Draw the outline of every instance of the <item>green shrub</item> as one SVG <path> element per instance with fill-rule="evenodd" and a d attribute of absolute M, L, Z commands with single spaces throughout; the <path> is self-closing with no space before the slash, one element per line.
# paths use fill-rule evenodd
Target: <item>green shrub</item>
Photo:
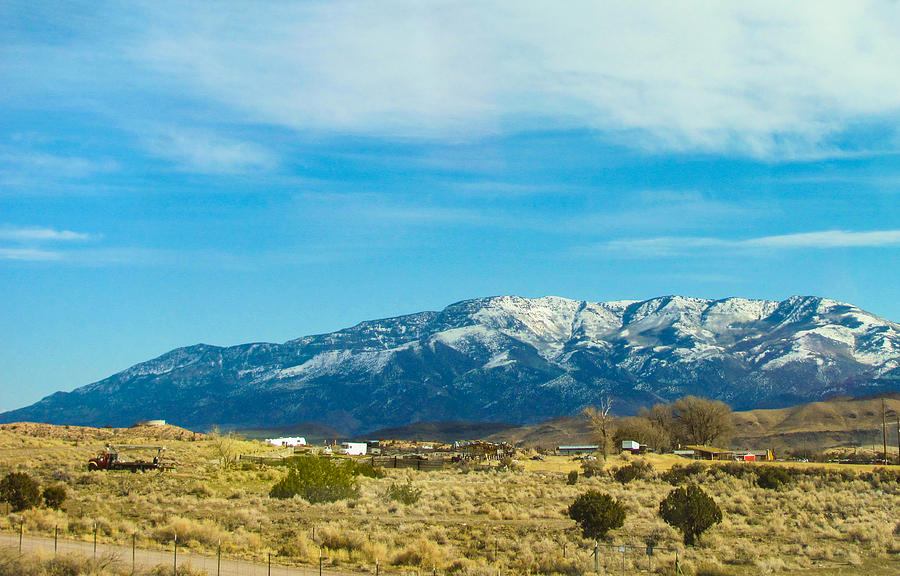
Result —
<path fill-rule="evenodd" d="M 582 471 L 581 473 L 585 478 L 589 478 L 602 475 L 604 468 L 602 463 L 596 460 L 584 460 L 581 464 Z"/>
<path fill-rule="evenodd" d="M 727 462 L 718 466 L 718 469 L 725 474 L 738 478 L 742 478 L 753 474 L 757 465 L 738 462 Z"/>
<path fill-rule="evenodd" d="M 683 466 L 678 464 L 674 465 L 667 471 L 661 475 L 661 479 L 673 485 L 677 485 L 692 477 L 697 476 L 706 472 L 707 466 L 699 462 L 695 462 Z"/>
<path fill-rule="evenodd" d="M 370 462 L 350 459 L 345 461 L 344 465 L 349 467 L 354 476 L 362 476 L 372 478 L 381 478 L 385 476 L 383 469 L 375 466 Z"/>
<path fill-rule="evenodd" d="M 524 466 L 513 458 L 509 456 L 505 456 L 500 459 L 499 466 L 500 469 L 504 469 L 510 471 L 520 471 L 524 470 Z"/>
<path fill-rule="evenodd" d="M 392 484 L 388 489 L 387 494 L 390 499 L 397 501 L 405 505 L 412 505 L 419 501 L 422 493 L 421 489 L 413 488 L 411 479 L 408 478 L 405 484 Z"/>
<path fill-rule="evenodd" d="M 664 521 L 682 532 L 684 543 L 692 546 L 697 538 L 708 528 L 722 520 L 722 512 L 716 502 L 701 489 L 694 485 L 674 489 L 659 505 L 659 515 Z"/>
<path fill-rule="evenodd" d="M 358 497 L 358 488 L 354 466 L 340 465 L 330 458 L 317 456 L 307 456 L 291 460 L 291 468 L 285 478 L 275 484 L 270 491 L 270 496 L 274 498 L 290 498 L 297 495 L 311 503 L 331 502 Z"/>
<path fill-rule="evenodd" d="M 67 491 L 64 485 L 56 484 L 45 488 L 42 494 L 44 503 L 49 508 L 56 509 L 60 509 L 67 497 Z"/>
<path fill-rule="evenodd" d="M 9 503 L 10 506 L 13 511 L 19 511 L 29 509 L 38 506 L 41 502 L 41 495 L 38 483 L 27 474 L 18 472 L 13 472 L 6 475 L 0 482 L 0 499 Z"/>
<path fill-rule="evenodd" d="M 577 483 L 578 477 L 579 475 L 577 470 L 572 470 L 568 473 L 567 478 L 567 484 L 570 485 L 574 485 Z"/>
<path fill-rule="evenodd" d="M 609 530 L 621 527 L 624 523 L 626 515 L 624 506 L 611 496 L 596 490 L 589 490 L 577 498 L 569 507 L 567 511 L 569 516 L 579 525 L 585 538 L 592 539 L 603 539 Z"/>
<path fill-rule="evenodd" d="M 875 489 L 881 488 L 883 483 L 900 483 L 900 470 L 893 470 L 882 467 L 878 467 L 869 472 L 863 472 L 858 475 L 860 479 L 869 483 Z"/>
<path fill-rule="evenodd" d="M 629 464 L 616 469 L 613 473 L 614 478 L 618 481 L 624 484 L 636 479 L 650 479 L 653 475 L 653 468 L 651 464 L 644 460 L 637 460 Z"/>
<path fill-rule="evenodd" d="M 762 466 L 757 471 L 757 485 L 762 488 L 767 489 L 777 489 L 786 484 L 790 483 L 792 480 L 790 473 L 785 469 L 781 467 L 769 466 Z"/>

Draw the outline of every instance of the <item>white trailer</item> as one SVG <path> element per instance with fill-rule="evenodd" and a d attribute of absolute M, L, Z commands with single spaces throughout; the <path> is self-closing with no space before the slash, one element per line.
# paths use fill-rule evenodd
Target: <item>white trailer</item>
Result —
<path fill-rule="evenodd" d="M 266 439 L 265 442 L 271 445 L 285 447 L 306 446 L 307 443 L 304 437 L 281 437 L 277 438 Z"/>
<path fill-rule="evenodd" d="M 640 446 L 639 442 L 631 440 L 622 440 L 622 450 L 635 451 L 640 450 Z"/>
<path fill-rule="evenodd" d="M 366 455 L 367 451 L 367 444 L 364 442 L 360 443 L 356 442 L 343 442 L 341 446 L 341 453 L 348 455 L 355 456 L 361 456 Z"/>

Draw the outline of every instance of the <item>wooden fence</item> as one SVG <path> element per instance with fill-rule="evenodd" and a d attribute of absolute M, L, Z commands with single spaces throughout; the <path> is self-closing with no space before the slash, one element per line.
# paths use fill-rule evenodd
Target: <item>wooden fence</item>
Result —
<path fill-rule="evenodd" d="M 431 459 L 409 458 L 405 458 L 397 456 L 387 457 L 371 457 L 370 460 L 373 467 L 392 468 L 409 468 L 424 471 L 438 471 L 443 469 L 445 465 L 445 459 L 439 458 Z"/>
<path fill-rule="evenodd" d="M 239 456 L 239 460 L 265 464 L 276 464 L 280 463 L 286 458 L 294 456 L 294 451 L 293 447 L 286 447 L 281 450 L 264 452 L 255 454 L 243 454 Z"/>

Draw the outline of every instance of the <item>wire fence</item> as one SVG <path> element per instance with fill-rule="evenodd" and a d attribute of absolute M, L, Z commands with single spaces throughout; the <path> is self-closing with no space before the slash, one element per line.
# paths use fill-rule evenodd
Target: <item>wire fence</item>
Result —
<path fill-rule="evenodd" d="M 22 553 L 37 553 L 58 555 L 77 554 L 87 558 L 101 559 L 135 571 L 169 565 L 174 575 L 188 567 L 192 572 L 215 576 L 446 576 L 434 567 L 430 570 L 413 569 L 399 570 L 394 568 L 389 571 L 379 564 L 352 569 L 330 566 L 327 549 L 321 549 L 318 563 L 304 564 L 272 554 L 266 554 L 261 561 L 229 557 L 223 554 L 221 544 L 214 553 L 196 551 L 180 545 L 177 536 L 167 549 L 141 547 L 136 534 L 132 535 L 129 543 L 102 541 L 96 530 L 90 540 L 82 540 L 66 537 L 64 533 L 54 529 L 52 535 L 32 534 L 25 530 L 24 525 L 19 525 L 15 531 L 0 532 L 0 547 Z M 676 548 L 631 544 L 595 543 L 592 548 L 574 547 L 571 551 L 564 547 L 563 556 L 571 559 L 579 570 L 586 574 L 613 575 L 652 574 L 680 575 L 680 552 Z M 495 574 L 502 576 L 512 573 L 508 567 L 497 566 Z"/>
<path fill-rule="evenodd" d="M 133 536 L 130 545 L 106 542 L 96 538 L 88 541 L 67 538 L 57 531 L 51 536 L 28 534 L 21 525 L 16 532 L 0 533 L 0 547 L 20 553 L 35 553 L 59 555 L 76 554 L 87 558 L 102 559 L 129 568 L 133 571 L 161 566 L 171 566 L 173 575 L 188 566 L 193 572 L 204 572 L 209 576 L 347 576 L 355 574 L 381 573 L 380 565 L 368 572 L 337 569 L 327 566 L 327 559 L 323 554 L 317 565 L 306 565 L 288 564 L 273 554 L 268 554 L 262 562 L 227 557 L 221 553 L 221 545 L 214 554 L 200 553 L 185 547 L 179 547 L 177 538 L 168 549 L 151 549 L 137 546 L 137 538 Z"/>

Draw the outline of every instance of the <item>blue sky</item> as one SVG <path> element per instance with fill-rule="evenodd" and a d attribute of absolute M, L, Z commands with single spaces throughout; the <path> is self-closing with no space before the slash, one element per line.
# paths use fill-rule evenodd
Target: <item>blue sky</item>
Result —
<path fill-rule="evenodd" d="M 896 2 L 566 2 L 565 8 L 544 2 L 286 2 L 282 3 L 52 2 L 5 0 L 0 9 L 0 411 L 23 406 L 57 390 L 71 390 L 181 345 L 277 341 L 339 329 L 363 320 L 439 308 L 461 299 L 498 294 L 553 295 L 592 300 L 640 299 L 669 294 L 778 299 L 808 293 L 847 301 L 900 322 L 900 5 Z"/>

